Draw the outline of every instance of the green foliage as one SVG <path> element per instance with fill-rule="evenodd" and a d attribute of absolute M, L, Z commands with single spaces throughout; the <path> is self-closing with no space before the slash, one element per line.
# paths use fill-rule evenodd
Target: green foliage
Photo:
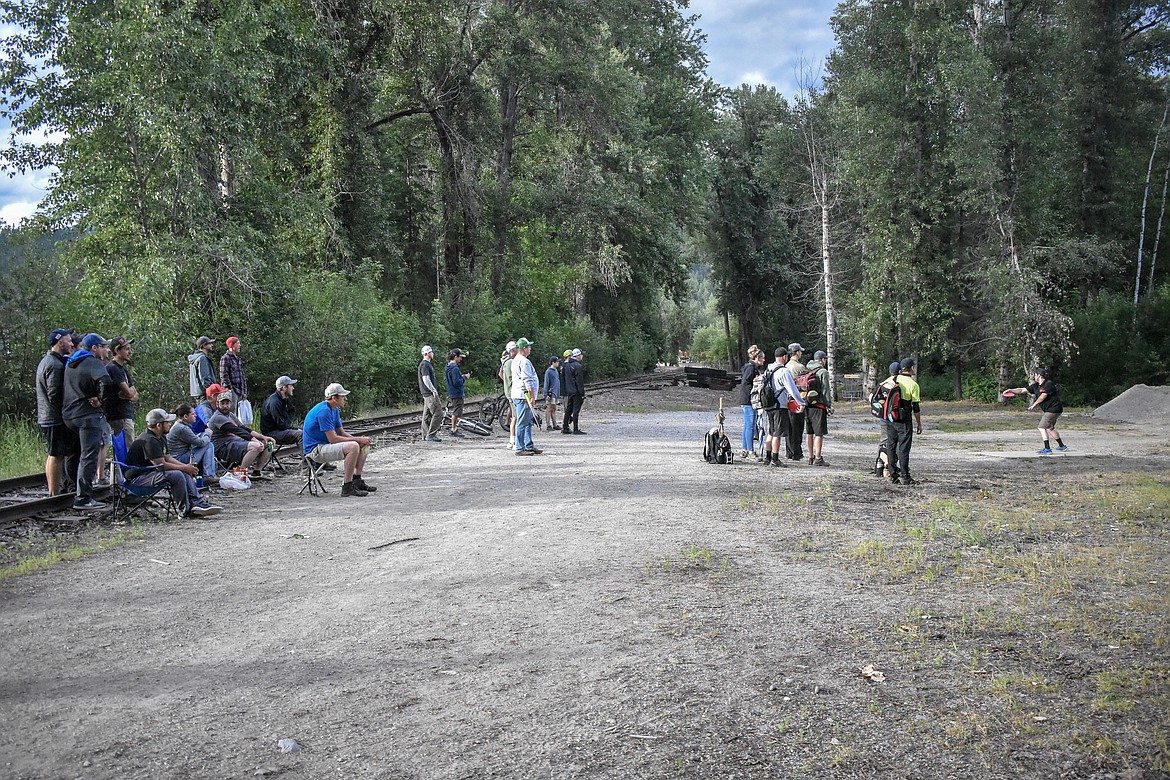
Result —
<path fill-rule="evenodd" d="M 0 480 L 39 472 L 43 470 L 47 451 L 44 440 L 36 428 L 27 418 L 0 416 Z"/>

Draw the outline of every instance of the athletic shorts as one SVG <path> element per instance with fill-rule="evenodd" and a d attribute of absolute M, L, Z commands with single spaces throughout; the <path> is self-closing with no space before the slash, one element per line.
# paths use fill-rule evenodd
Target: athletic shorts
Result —
<path fill-rule="evenodd" d="M 449 407 L 453 417 L 460 417 L 463 415 L 464 407 L 464 397 L 449 398 Z"/>
<path fill-rule="evenodd" d="M 63 424 L 54 426 L 42 426 L 41 430 L 48 447 L 48 455 L 52 457 L 64 458 L 81 453 L 78 433 Z"/>
<path fill-rule="evenodd" d="M 321 463 L 344 460 L 345 456 L 344 447 L 344 443 L 324 443 L 316 446 L 306 455 L 316 462 Z"/>
<path fill-rule="evenodd" d="M 769 409 L 764 415 L 764 432 L 766 436 L 781 436 L 783 432 L 782 429 L 783 411 L 779 409 Z"/>
<path fill-rule="evenodd" d="M 1038 427 L 1042 429 L 1049 430 L 1055 429 L 1056 423 L 1061 413 L 1056 413 L 1046 412 L 1041 415 Z"/>
<path fill-rule="evenodd" d="M 827 424 L 827 411 L 823 408 L 810 406 L 806 408 L 805 421 L 805 433 L 809 435 L 818 436 L 824 436 L 828 433 Z"/>

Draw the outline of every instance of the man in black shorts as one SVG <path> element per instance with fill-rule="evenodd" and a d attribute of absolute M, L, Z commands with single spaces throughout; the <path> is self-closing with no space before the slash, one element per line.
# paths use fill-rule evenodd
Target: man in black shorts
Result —
<path fill-rule="evenodd" d="M 816 373 L 819 390 L 810 390 L 806 399 L 807 405 L 804 424 L 809 464 L 817 466 L 828 466 L 822 455 L 824 437 L 827 433 L 827 417 L 832 414 L 832 401 L 828 373 L 825 363 L 828 355 L 823 351 L 815 351 L 813 360 L 806 365 L 808 372 Z"/>
<path fill-rule="evenodd" d="M 1054 450 L 1063 452 L 1068 450 L 1055 426 L 1057 421 L 1063 410 L 1063 403 L 1056 386 L 1045 369 L 1037 369 L 1033 374 L 1033 382 L 1025 388 L 1014 388 L 1008 391 L 1017 394 L 1027 393 L 1033 396 L 1034 400 L 1028 407 L 1029 411 L 1039 407 L 1041 417 L 1038 426 L 1042 440 L 1042 446 L 1036 454 L 1051 454 Z M 1050 440 L 1055 440 L 1058 445 L 1054 448 L 1050 447 Z"/>
<path fill-rule="evenodd" d="M 193 478 L 200 472 L 197 464 L 184 464 L 170 456 L 167 450 L 166 437 L 176 416 L 161 409 L 152 409 L 147 413 L 146 420 L 147 429 L 130 444 L 126 457 L 128 469 L 125 478 L 130 485 L 153 486 L 166 481 L 172 497 L 185 516 L 203 517 L 219 513 L 222 509 L 203 500 Z"/>
<path fill-rule="evenodd" d="M 45 463 L 46 481 L 50 497 L 59 495 L 62 489 L 62 473 L 70 485 L 75 485 L 80 452 L 80 444 L 77 432 L 65 425 L 62 416 L 62 406 L 66 360 L 73 352 L 73 329 L 54 329 L 48 336 L 49 348 L 37 367 L 35 380 L 37 405 L 37 422 L 47 442 L 48 454 Z"/>

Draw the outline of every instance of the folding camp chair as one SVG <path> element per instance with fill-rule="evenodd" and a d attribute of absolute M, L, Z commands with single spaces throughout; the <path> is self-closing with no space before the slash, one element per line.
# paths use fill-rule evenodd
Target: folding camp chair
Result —
<path fill-rule="evenodd" d="M 321 482 L 322 474 L 326 469 L 327 462 L 317 462 L 306 454 L 302 456 L 301 467 L 301 477 L 305 480 L 297 494 L 301 496 L 307 489 L 313 497 L 327 492 Z"/>
<path fill-rule="evenodd" d="M 113 496 L 112 521 L 117 522 L 140 510 L 144 510 L 156 520 L 169 521 L 173 515 L 176 519 L 181 513 L 169 490 L 169 483 L 161 479 L 162 465 L 153 467 L 159 474 L 159 482 L 150 485 L 131 484 L 126 477 L 131 467 L 126 462 L 128 447 L 124 431 L 120 432 L 111 439 L 118 476 L 112 487 Z M 160 518 L 159 513 L 160 509 L 164 515 Z"/>

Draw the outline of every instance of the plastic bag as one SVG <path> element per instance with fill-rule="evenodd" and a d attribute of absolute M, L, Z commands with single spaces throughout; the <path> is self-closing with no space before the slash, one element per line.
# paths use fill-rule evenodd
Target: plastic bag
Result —
<path fill-rule="evenodd" d="M 254 421 L 254 415 L 251 403 L 247 400 L 241 400 L 238 406 L 237 415 L 242 425 L 247 426 L 251 426 Z"/>
<path fill-rule="evenodd" d="M 219 482 L 220 489 L 243 490 L 251 487 L 251 482 L 249 478 L 246 474 L 241 475 L 234 472 L 227 472 L 220 477 Z"/>

